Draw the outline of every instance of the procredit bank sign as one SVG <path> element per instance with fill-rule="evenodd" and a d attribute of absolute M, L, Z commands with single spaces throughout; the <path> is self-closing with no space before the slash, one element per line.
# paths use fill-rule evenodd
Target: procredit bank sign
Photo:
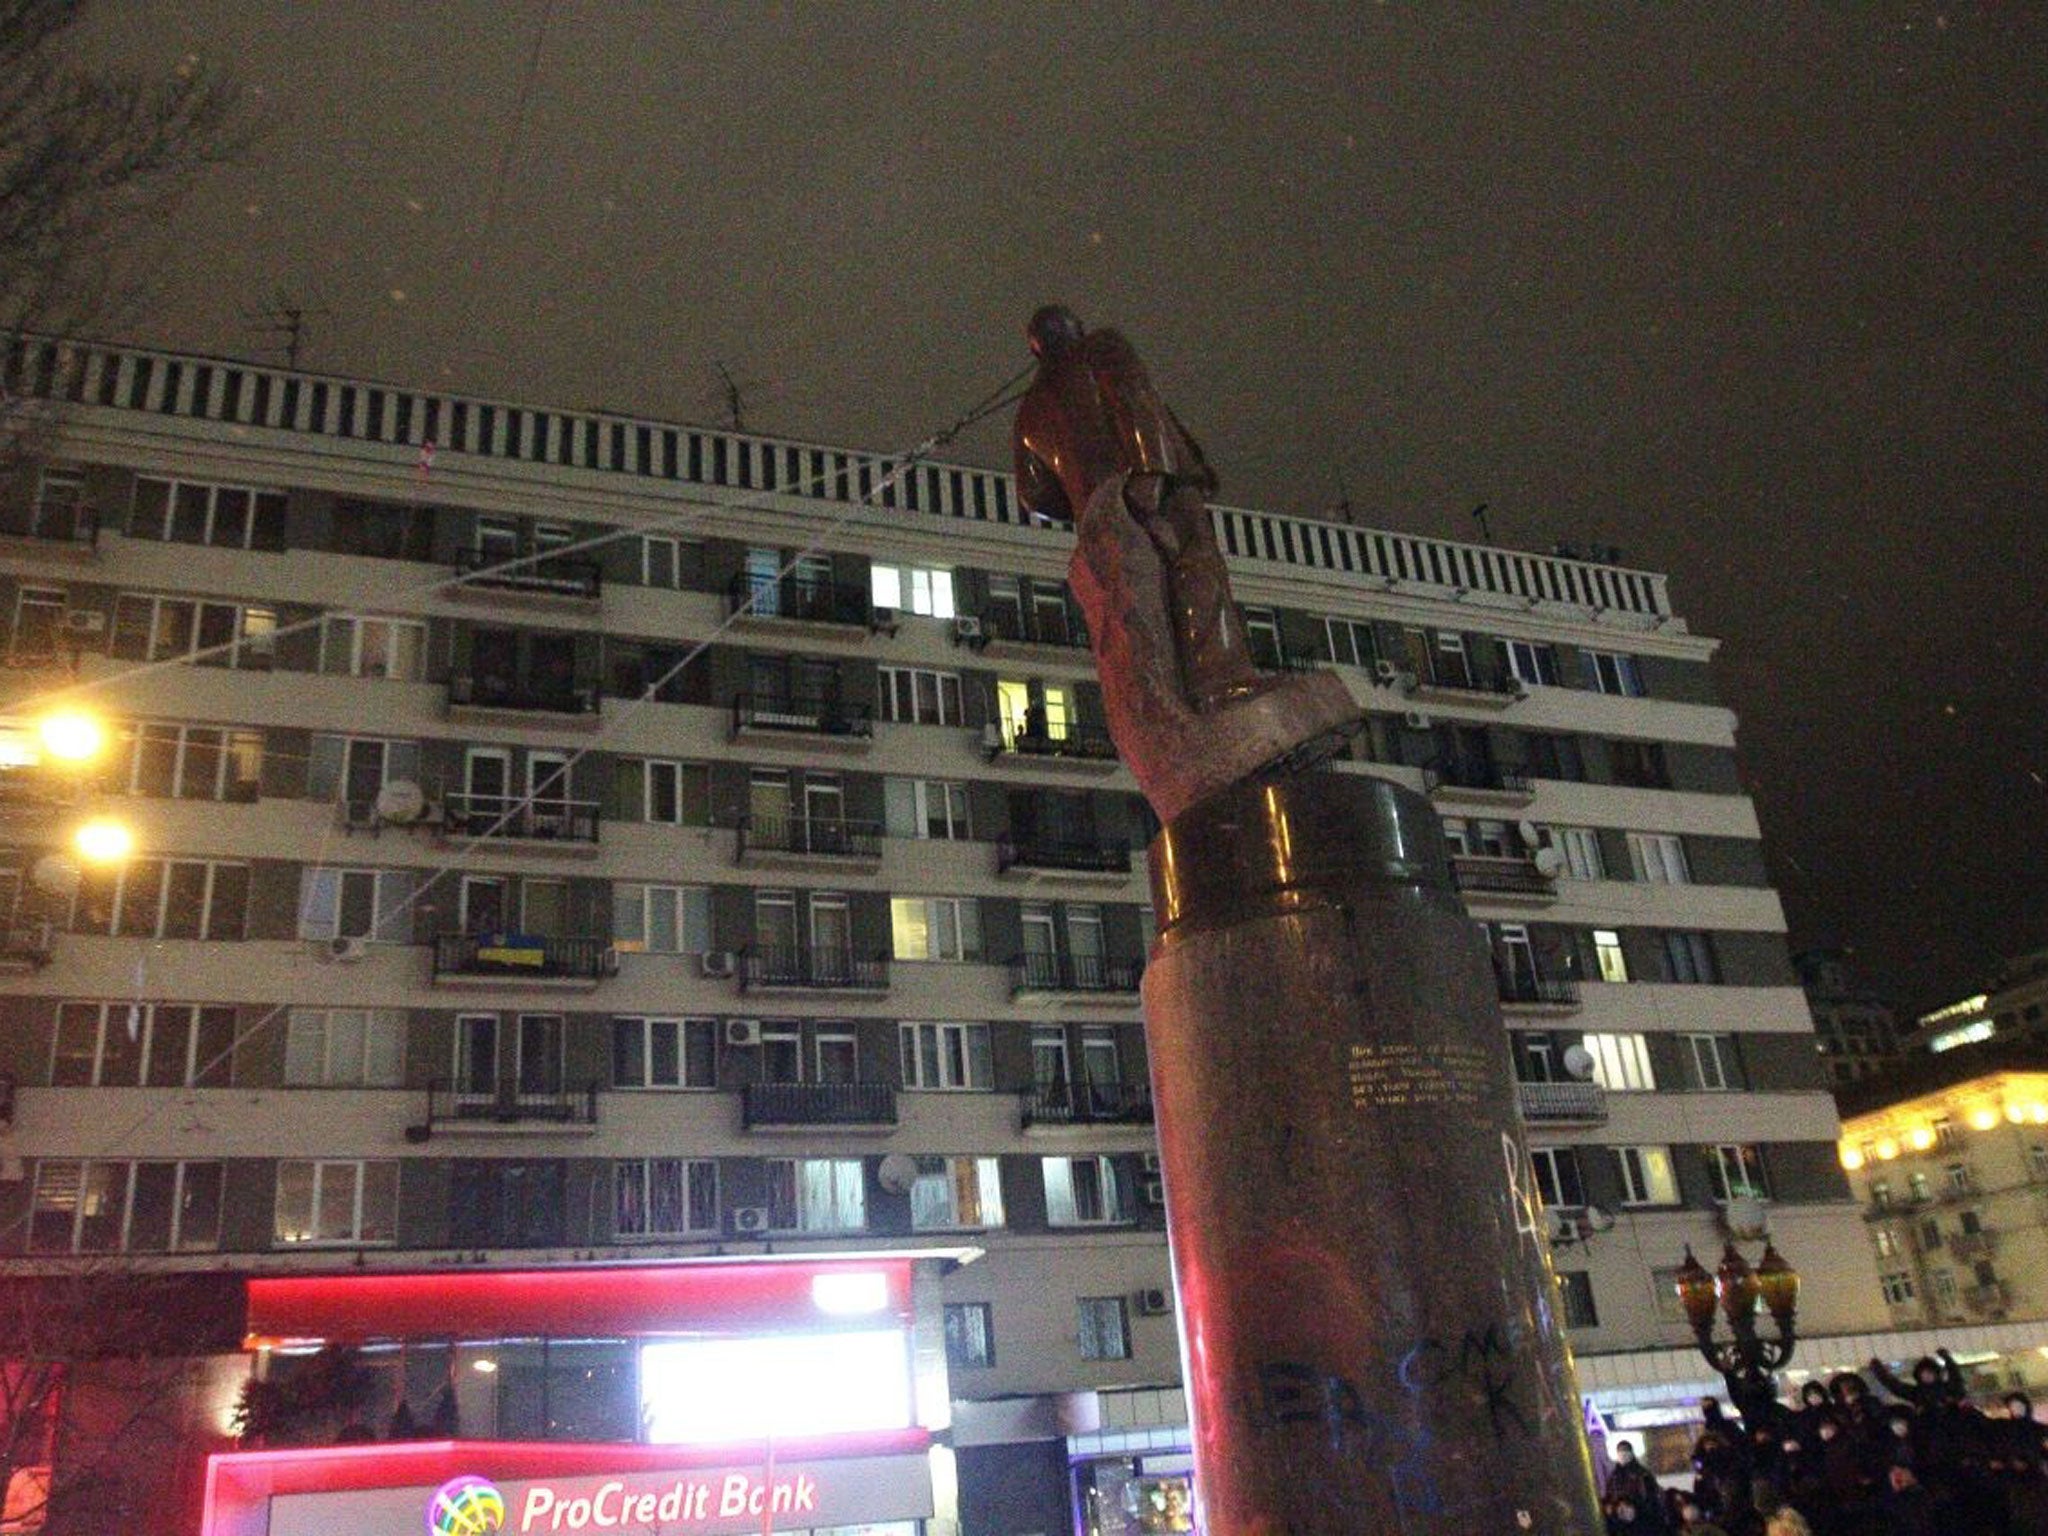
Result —
<path fill-rule="evenodd" d="M 801 1530 L 927 1518 L 933 1509 L 929 1462 L 922 1453 L 785 1465 L 693 1468 L 684 1471 L 499 1481 L 466 1476 L 441 1486 L 273 1496 L 270 1502 L 268 1536 L 422 1536 L 573 1536 L 577 1533 L 628 1533 L 632 1536 L 743 1536 L 764 1530 Z"/>

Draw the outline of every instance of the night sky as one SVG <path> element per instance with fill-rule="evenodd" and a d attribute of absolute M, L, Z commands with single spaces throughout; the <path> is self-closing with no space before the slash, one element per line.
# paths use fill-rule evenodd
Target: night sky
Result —
<path fill-rule="evenodd" d="M 123 338 L 249 356 L 275 344 L 251 318 L 279 293 L 309 308 L 306 366 L 538 401 L 716 423 L 730 372 L 749 428 L 887 451 L 917 443 L 1023 364 L 1022 319 L 1053 298 L 1130 333 L 1223 474 L 1225 501 L 1313 515 L 1347 498 L 1366 524 L 1467 539 L 1480 501 L 1501 544 L 1617 543 L 1630 563 L 1670 572 L 1678 610 L 1725 645 L 1717 665 L 1797 941 L 1849 944 L 1866 980 L 1914 1011 L 1971 988 L 2000 957 L 2048 942 L 2048 725 L 2044 725 L 2044 415 L 2048 17 L 2034 6 L 1388 6 L 696 5 L 556 0 L 107 1 L 88 40 L 92 54 L 165 70 L 194 54 L 256 90 L 269 128 L 248 164 L 210 175 L 145 252 L 156 300 L 118 326 Z M 956 457 L 1005 464 L 1006 421 L 963 438 Z"/>

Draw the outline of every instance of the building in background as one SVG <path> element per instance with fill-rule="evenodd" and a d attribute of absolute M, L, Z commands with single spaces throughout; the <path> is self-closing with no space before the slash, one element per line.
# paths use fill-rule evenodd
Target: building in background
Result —
<path fill-rule="evenodd" d="M 0 507 L 7 755 L 0 1061 L 12 1088 L 0 1175 L 0 1232 L 13 1263 L 251 1278 L 248 1362 L 279 1392 L 375 1379 L 361 1423 L 312 1413 L 278 1438 L 435 1433 L 442 1389 L 517 1445 L 682 1438 L 649 1402 L 646 1347 L 666 1333 L 747 1333 L 747 1287 L 714 1288 L 728 1310 L 624 1304 L 565 1334 L 516 1277 L 588 1274 L 593 1293 L 733 1266 L 769 1285 L 781 1266 L 899 1265 L 916 1410 L 878 1455 L 926 1435 L 928 1472 L 897 1516 L 973 1536 L 1169 1530 L 1185 1519 L 1188 1445 L 1137 987 L 1153 931 L 1143 857 L 1153 823 L 1107 739 L 1085 638 L 1063 582 L 1071 535 L 1021 521 L 1006 476 L 841 449 L 134 349 L 28 347 L 12 375 L 58 415 L 51 458 Z M 1776 1244 L 1803 1273 L 1803 1362 L 1852 1365 L 1887 1345 L 1875 1267 L 1837 1155 L 1838 1125 L 1708 660 L 1654 573 L 1243 510 L 1218 509 L 1218 528 L 1263 666 L 1336 668 L 1370 720 L 1343 772 L 1389 777 L 1432 798 L 1493 960 L 1583 1387 L 1606 1421 L 1642 1432 L 1719 1386 L 1694 1356 L 1669 1282 L 1687 1247 L 1718 1254 L 1728 1205 L 1766 1208 Z M 404 1289 L 419 1276 L 512 1277 L 501 1328 L 474 1310 L 375 1330 L 376 1307 L 341 1308 L 342 1332 L 257 1318 L 270 1284 Z M 76 685 L 114 732 L 88 780 L 44 760 L 35 735 L 52 693 Z M 64 851 L 89 816 L 131 828 L 127 857 L 78 869 Z M 583 1368 L 609 1376 L 597 1410 L 560 1413 L 550 1395 Z M 550 1457 L 524 1450 L 478 1476 L 525 1477 Z"/>
<path fill-rule="evenodd" d="M 1856 984 L 1847 957 L 1838 949 L 1808 949 L 1794 954 L 1793 961 L 1814 1020 L 1816 1043 L 1825 1077 L 1830 1087 L 1840 1087 L 1889 1070 L 1900 1060 L 1894 1009 L 1887 1001 Z"/>
<path fill-rule="evenodd" d="M 1965 1046 L 2048 1042 L 2048 949 L 2006 960 L 1990 978 L 1984 991 L 1920 1016 L 1900 1044 L 1908 1056 L 1936 1055 Z"/>

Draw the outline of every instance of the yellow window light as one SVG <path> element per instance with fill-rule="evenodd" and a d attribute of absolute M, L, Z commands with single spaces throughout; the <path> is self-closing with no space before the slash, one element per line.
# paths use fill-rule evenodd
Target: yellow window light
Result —
<path fill-rule="evenodd" d="M 1917 1127 L 1909 1133 L 1908 1140 L 1909 1144 L 1914 1151 L 1926 1151 L 1935 1144 L 1935 1136 L 1931 1129 L 1924 1127 Z"/>
<path fill-rule="evenodd" d="M 1888 1161 L 1895 1159 L 1899 1154 L 1899 1146 L 1896 1140 L 1889 1138 L 1882 1138 L 1875 1145 L 1876 1156 L 1881 1160 Z"/>
<path fill-rule="evenodd" d="M 1981 1131 L 1988 1131 L 1996 1126 L 2000 1118 L 1997 1110 L 1990 1107 L 1981 1107 L 1971 1112 L 1968 1123 L 1975 1129 Z"/>
<path fill-rule="evenodd" d="M 42 747 L 50 757 L 67 763 L 83 763 L 98 757 L 107 747 L 107 728 L 101 718 L 80 710 L 60 710 L 42 718 L 36 727 Z"/>
<path fill-rule="evenodd" d="M 83 823 L 74 834 L 74 846 L 81 857 L 91 862 L 103 864 L 120 862 L 129 856 L 134 846 L 133 832 L 124 824 L 110 818 L 96 818 Z"/>

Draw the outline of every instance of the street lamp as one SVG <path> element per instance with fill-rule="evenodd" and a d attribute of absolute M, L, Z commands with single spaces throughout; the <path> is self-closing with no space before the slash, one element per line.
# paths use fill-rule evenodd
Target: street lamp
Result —
<path fill-rule="evenodd" d="M 133 850 L 134 840 L 132 831 L 122 822 L 108 817 L 96 817 L 81 824 L 74 834 L 73 845 L 79 856 L 87 862 L 102 865 L 116 864 L 125 860 Z"/>
<path fill-rule="evenodd" d="M 37 732 L 43 750 L 50 758 L 70 766 L 82 766 L 99 757 L 106 749 L 108 738 L 106 724 L 98 717 L 78 709 L 62 709 L 42 718 L 38 723 Z"/>
<path fill-rule="evenodd" d="M 1717 1272 L 1709 1273 L 1687 1245 L 1684 1262 L 1675 1275 L 1676 1290 L 1703 1358 L 1732 1382 L 1767 1384 L 1768 1375 L 1788 1363 L 1794 1351 L 1797 1297 L 1800 1283 L 1798 1274 L 1767 1239 L 1761 1259 L 1754 1270 L 1729 1241 Z M 1755 1321 L 1759 1300 L 1772 1317 L 1778 1336 L 1775 1340 L 1761 1337 Z M 1723 1341 L 1714 1337 L 1716 1302 L 1733 1336 Z"/>

